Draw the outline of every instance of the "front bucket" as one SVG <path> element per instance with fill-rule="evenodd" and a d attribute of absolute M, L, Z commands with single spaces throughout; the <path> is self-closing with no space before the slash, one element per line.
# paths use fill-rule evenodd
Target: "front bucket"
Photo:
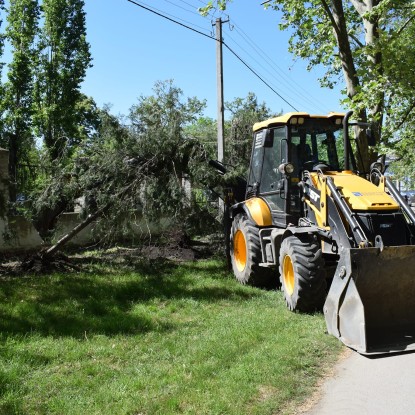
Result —
<path fill-rule="evenodd" d="M 344 249 L 340 258 L 333 281 L 324 306 L 324 311 L 328 332 L 339 338 L 346 345 L 362 354 L 393 353 L 415 349 L 415 246 L 400 246 L 396 247 L 386 247 L 382 250 L 378 248 Z"/>

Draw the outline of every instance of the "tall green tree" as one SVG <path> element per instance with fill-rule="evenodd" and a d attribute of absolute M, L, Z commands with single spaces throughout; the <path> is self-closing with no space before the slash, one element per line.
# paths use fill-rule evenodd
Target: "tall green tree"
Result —
<path fill-rule="evenodd" d="M 391 46 L 387 55 L 385 55 L 384 63 L 385 71 L 387 78 L 393 80 L 388 87 L 390 91 L 386 113 L 383 145 L 384 143 L 384 152 L 389 150 L 400 165 L 399 169 L 408 176 L 410 171 L 412 171 L 411 177 L 415 180 L 415 173 L 412 168 L 414 161 L 414 140 L 413 132 L 415 125 L 415 44 L 413 40 L 415 36 L 415 9 L 412 18 L 407 20 L 403 26 L 400 21 L 396 29 L 397 35 L 391 41 Z"/>
<path fill-rule="evenodd" d="M 233 101 L 225 103 L 225 107 L 231 114 L 230 120 L 226 124 L 226 134 L 227 138 L 226 143 L 226 159 L 229 164 L 240 169 L 239 174 L 245 174 L 249 166 L 252 147 L 253 125 L 257 122 L 259 122 L 271 117 L 272 115 L 271 111 L 264 102 L 259 103 L 257 97 L 254 93 L 250 92 L 245 98 L 237 98 Z"/>
<path fill-rule="evenodd" d="M 77 126 L 83 122 L 82 112 L 77 109 L 84 98 L 80 90 L 81 85 L 85 77 L 87 69 L 91 66 L 91 57 L 86 36 L 84 0 L 43 0 L 42 8 L 43 12 L 43 25 L 39 42 L 39 54 L 35 93 L 36 114 L 35 119 L 39 134 L 43 139 L 52 160 L 57 160 L 70 153 L 72 148 L 84 138 Z"/>
<path fill-rule="evenodd" d="M 34 69 L 33 63 L 36 53 L 34 42 L 38 30 L 39 8 L 37 0 L 10 0 L 7 18 L 8 23 L 5 34 L 11 47 L 12 61 L 8 66 L 7 79 L 4 89 L 3 101 L 4 107 L 4 132 L 3 143 L 9 151 L 10 200 L 15 202 L 17 189 L 22 190 L 21 176 L 17 170 L 25 170 L 30 162 L 30 156 L 34 148 L 34 137 L 32 132 Z"/>
<path fill-rule="evenodd" d="M 4 0 L 0 0 L 0 29 L 1 29 L 3 22 L 2 18 L 4 11 Z M 0 31 L 0 58 L 2 58 L 4 45 L 4 36 Z M 3 97 L 3 92 L 1 78 L 2 73 L 3 65 L 2 61 L 0 61 L 0 97 Z M 4 108 L 3 103 L 3 99 L 0 98 L 0 128 L 2 131 L 2 113 Z"/>
<path fill-rule="evenodd" d="M 173 177 L 166 176 L 169 182 L 176 180 L 181 187 L 181 181 L 186 170 L 190 155 L 187 150 L 192 148 L 193 143 L 186 135 L 186 127 L 195 121 L 205 107 L 206 103 L 194 97 L 189 97 L 185 100 L 182 99 L 183 91 L 174 85 L 172 80 L 156 82 L 153 89 L 154 94 L 150 96 L 141 96 L 138 103 L 131 108 L 129 117 L 131 121 L 133 132 L 141 143 L 140 145 L 150 151 L 149 158 L 152 151 L 161 155 L 162 161 L 160 173 L 167 170 L 163 168 L 163 163 L 171 164 L 175 173 Z M 143 140 L 150 141 L 145 144 Z"/>
<path fill-rule="evenodd" d="M 281 19 L 280 29 L 292 31 L 288 49 L 294 54 L 309 61 L 309 68 L 322 64 L 327 70 L 321 81 L 323 87 L 332 87 L 342 76 L 346 96 L 345 103 L 355 111 L 357 117 L 364 120 L 368 117 L 375 125 L 375 134 L 379 144 L 382 139 L 382 130 L 386 113 L 391 120 L 402 112 L 413 111 L 410 102 L 397 113 L 392 103 L 398 98 L 397 75 L 406 59 L 396 62 L 396 65 L 385 65 L 386 60 L 395 49 L 397 44 L 414 23 L 414 6 L 412 0 L 311 0 L 304 2 L 293 0 L 272 0 L 266 4 L 280 13 Z M 366 137 L 362 135 L 363 164 L 361 168 L 367 169 L 375 154 L 369 154 Z M 216 1 L 221 9 L 226 8 L 227 0 Z M 204 11 L 214 6 L 211 0 Z M 413 71 L 410 75 L 411 79 L 415 78 Z"/>

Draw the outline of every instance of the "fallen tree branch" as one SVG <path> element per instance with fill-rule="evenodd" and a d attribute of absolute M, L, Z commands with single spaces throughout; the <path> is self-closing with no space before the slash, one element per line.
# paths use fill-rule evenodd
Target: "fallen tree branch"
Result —
<path fill-rule="evenodd" d="M 94 214 L 89 214 L 85 220 L 73 228 L 70 232 L 65 235 L 60 239 L 51 247 L 45 251 L 44 250 L 43 256 L 51 256 L 55 253 L 65 244 L 96 219 L 102 215 L 107 210 L 111 207 L 112 203 L 108 203 L 106 206 L 98 210 Z"/>

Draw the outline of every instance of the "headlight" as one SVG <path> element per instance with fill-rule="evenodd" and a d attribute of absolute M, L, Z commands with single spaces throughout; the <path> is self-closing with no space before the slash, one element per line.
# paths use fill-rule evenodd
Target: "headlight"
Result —
<path fill-rule="evenodd" d="M 290 163 L 282 163 L 278 168 L 279 172 L 283 174 L 292 174 L 294 171 L 294 166 Z"/>

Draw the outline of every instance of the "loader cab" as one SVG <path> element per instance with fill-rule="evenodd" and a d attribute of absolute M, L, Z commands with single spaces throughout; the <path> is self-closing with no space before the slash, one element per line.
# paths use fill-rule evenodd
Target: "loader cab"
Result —
<path fill-rule="evenodd" d="M 313 116 L 303 113 L 290 113 L 283 116 L 274 118 L 254 125 L 254 135 L 246 198 L 260 196 L 267 201 L 272 213 L 274 223 L 278 226 L 285 226 L 289 223 L 296 224 L 302 213 L 301 195 L 299 185 L 307 171 L 340 171 L 344 169 L 344 146 L 342 124 L 343 114 L 335 114 L 327 116 Z M 289 171 L 285 171 L 288 166 Z"/>

